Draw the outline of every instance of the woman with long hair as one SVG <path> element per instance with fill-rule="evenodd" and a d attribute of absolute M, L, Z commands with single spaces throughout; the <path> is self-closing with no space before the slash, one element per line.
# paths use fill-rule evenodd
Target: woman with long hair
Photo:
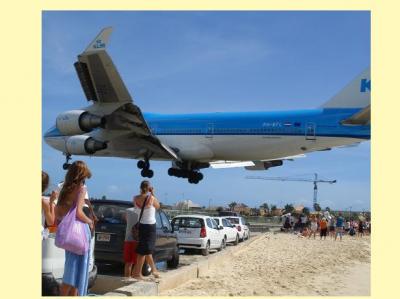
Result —
<path fill-rule="evenodd" d="M 90 242 L 91 238 L 91 230 L 93 227 L 93 221 L 83 213 L 83 208 L 85 200 L 86 189 L 84 185 L 86 179 L 91 177 L 91 173 L 86 164 L 81 161 L 76 161 L 69 166 L 59 197 L 56 207 L 56 219 L 59 224 L 70 210 L 76 207 L 76 218 L 86 224 L 85 228 L 87 240 Z M 65 249 L 65 258 L 64 273 L 60 290 L 60 296 L 84 296 L 87 294 L 89 270 L 89 259 L 90 249 L 83 255 L 78 255 Z"/>
<path fill-rule="evenodd" d="M 145 261 L 151 267 L 153 276 L 158 279 L 160 273 L 158 272 L 152 256 L 154 250 L 156 239 L 156 209 L 160 209 L 160 205 L 157 199 L 154 195 L 154 190 L 149 181 L 145 180 L 140 184 L 140 194 L 134 197 L 133 201 L 136 212 L 139 216 L 143 207 L 143 213 L 139 223 L 139 238 L 136 250 L 137 256 L 137 260 L 133 270 L 133 277 L 140 280 L 144 278 L 141 273 Z"/>

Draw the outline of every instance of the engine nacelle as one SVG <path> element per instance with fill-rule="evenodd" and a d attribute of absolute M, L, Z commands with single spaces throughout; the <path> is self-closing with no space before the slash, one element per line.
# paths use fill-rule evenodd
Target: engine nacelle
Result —
<path fill-rule="evenodd" d="M 57 118 L 56 121 L 56 126 L 59 131 L 64 135 L 75 135 L 84 133 L 89 132 L 95 128 L 105 125 L 105 119 L 106 118 L 91 114 L 86 111 L 82 110 L 72 110 L 61 113 Z"/>
<path fill-rule="evenodd" d="M 68 154 L 75 155 L 88 155 L 93 154 L 96 152 L 107 148 L 107 144 L 106 142 L 98 141 L 91 137 L 82 135 L 77 135 L 79 136 L 72 136 L 67 138 L 66 143 L 66 151 Z"/>

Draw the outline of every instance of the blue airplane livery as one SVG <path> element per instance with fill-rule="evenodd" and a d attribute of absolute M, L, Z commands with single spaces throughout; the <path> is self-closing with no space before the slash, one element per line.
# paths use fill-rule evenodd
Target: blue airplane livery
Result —
<path fill-rule="evenodd" d="M 139 107 L 133 100 L 106 50 L 112 28 L 108 27 L 102 30 L 78 58 L 74 65 L 84 93 L 90 105 L 80 109 L 63 112 L 56 118 L 56 124 L 43 135 L 46 143 L 66 156 L 63 168 L 67 169 L 72 155 L 88 155 L 96 157 L 119 157 L 139 160 L 137 164 L 142 176 L 151 178 L 154 174 L 150 167 L 150 161 L 155 160 L 171 161 L 168 175 L 187 179 L 191 183 L 197 184 L 204 178 L 201 169 L 210 167 L 215 168 L 243 167 L 248 170 L 264 170 L 282 165 L 286 161 L 304 157 L 306 153 L 317 151 L 325 151 L 335 147 L 353 146 L 359 143 L 370 139 L 370 103 L 371 81 L 369 68 L 363 71 L 328 101 L 315 109 L 286 111 L 254 112 L 231 112 L 184 114 L 167 114 L 143 113 Z"/>

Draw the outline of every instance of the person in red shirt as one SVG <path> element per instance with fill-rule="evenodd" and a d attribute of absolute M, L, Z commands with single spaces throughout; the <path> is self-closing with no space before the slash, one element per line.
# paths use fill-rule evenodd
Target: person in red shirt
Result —
<path fill-rule="evenodd" d="M 323 236 L 325 241 L 326 238 L 328 226 L 328 223 L 325 217 L 323 217 L 320 222 L 320 238 L 321 240 Z"/>

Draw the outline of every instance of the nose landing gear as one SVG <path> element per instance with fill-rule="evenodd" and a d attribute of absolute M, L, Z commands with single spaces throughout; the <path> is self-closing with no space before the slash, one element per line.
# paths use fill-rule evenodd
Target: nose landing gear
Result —
<path fill-rule="evenodd" d="M 66 154 L 66 161 L 63 165 L 63 169 L 66 170 L 68 169 L 71 164 L 69 163 L 68 162 L 72 159 L 70 154 Z"/>
<path fill-rule="evenodd" d="M 141 168 L 141 176 L 144 177 L 152 178 L 154 175 L 153 169 L 152 171 L 150 168 L 150 163 L 148 159 L 144 159 L 146 160 L 140 160 L 137 162 L 137 166 L 140 170 Z"/>

